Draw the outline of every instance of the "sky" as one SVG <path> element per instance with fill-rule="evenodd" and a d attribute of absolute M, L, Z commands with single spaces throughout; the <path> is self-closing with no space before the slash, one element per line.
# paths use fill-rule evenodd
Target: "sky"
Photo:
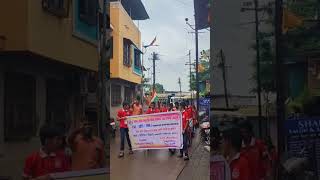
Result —
<path fill-rule="evenodd" d="M 194 25 L 194 11 L 193 0 L 142 0 L 149 15 L 150 19 L 142 21 L 136 22 L 141 32 L 141 40 L 143 44 L 150 44 L 155 37 L 158 37 L 155 44 L 160 46 L 147 48 L 147 51 L 144 55 L 144 64 L 147 69 L 150 68 L 150 70 L 145 72 L 146 76 L 151 78 L 152 70 L 152 61 L 150 60 L 152 52 L 159 53 L 160 60 L 156 62 L 156 83 L 162 84 L 166 90 L 175 91 L 179 90 L 178 78 L 180 77 L 182 82 L 181 85 L 182 91 L 189 91 L 189 66 L 185 65 L 189 60 L 187 55 L 190 49 L 191 51 L 191 57 L 194 62 L 195 58 L 195 36 L 191 33 L 192 29 L 186 25 L 185 18 L 189 19 L 190 24 Z M 210 48 L 210 32 L 207 30 L 201 30 L 205 33 L 199 33 L 199 51 Z"/>

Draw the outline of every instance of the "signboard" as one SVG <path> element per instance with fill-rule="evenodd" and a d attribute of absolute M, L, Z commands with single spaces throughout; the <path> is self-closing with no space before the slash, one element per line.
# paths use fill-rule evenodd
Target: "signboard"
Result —
<path fill-rule="evenodd" d="M 315 162 L 311 162 L 313 167 L 317 167 L 317 171 L 316 169 L 318 176 L 320 173 L 320 118 L 303 118 L 299 119 L 291 119 L 287 120 L 285 125 L 287 138 L 287 146 L 288 152 L 290 157 L 312 157 L 314 158 L 310 158 Z M 302 152 L 305 148 L 305 152 L 302 153 Z"/>
<path fill-rule="evenodd" d="M 182 135 L 182 119 L 181 112 L 169 112 L 165 113 L 149 114 L 145 115 L 133 116 L 128 117 L 127 122 L 129 130 L 129 135 L 131 142 L 133 150 L 150 149 L 181 149 L 183 144 Z"/>
<path fill-rule="evenodd" d="M 206 116 L 210 117 L 210 108 L 211 102 L 210 98 L 200 98 L 199 101 L 199 112 L 205 112 L 206 114 Z"/>

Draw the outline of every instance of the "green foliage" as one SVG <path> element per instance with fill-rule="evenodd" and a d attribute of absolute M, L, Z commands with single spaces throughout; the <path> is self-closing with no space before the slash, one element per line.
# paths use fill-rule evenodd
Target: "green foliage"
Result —
<path fill-rule="evenodd" d="M 157 83 L 156 82 L 155 87 L 157 93 L 161 93 L 165 92 L 165 90 L 162 84 Z M 153 85 L 148 84 L 144 84 L 145 88 L 144 88 L 146 92 L 150 93 L 151 92 L 152 92 Z"/>
<path fill-rule="evenodd" d="M 210 48 L 209 50 L 205 50 L 201 51 L 200 61 L 199 64 L 201 64 L 204 68 L 205 70 L 203 72 L 199 72 L 199 82 L 204 82 L 208 80 L 210 80 L 210 74 L 209 70 L 210 64 L 209 62 L 210 58 Z M 191 90 L 195 91 L 196 89 L 196 76 L 194 71 L 191 75 Z M 206 90 L 205 89 L 201 91 L 200 90 L 199 94 L 207 94 Z M 189 77 L 190 79 L 190 74 Z"/>

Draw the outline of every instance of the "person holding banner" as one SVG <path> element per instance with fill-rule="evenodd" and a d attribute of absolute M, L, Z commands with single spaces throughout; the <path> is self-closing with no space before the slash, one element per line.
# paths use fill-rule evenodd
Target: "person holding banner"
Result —
<path fill-rule="evenodd" d="M 184 157 L 184 160 L 189 160 L 188 150 L 189 134 L 188 136 L 189 131 L 188 114 L 186 110 L 186 106 L 185 102 L 183 102 L 179 105 L 181 106 L 182 118 L 182 127 L 183 143 L 183 147 L 180 151 L 180 155 L 179 156 L 180 158 Z"/>
<path fill-rule="evenodd" d="M 120 158 L 124 157 L 124 142 L 126 137 L 129 148 L 129 154 L 133 154 L 131 142 L 129 136 L 129 131 L 126 119 L 127 119 L 127 116 L 131 116 L 132 114 L 129 109 L 130 109 L 129 103 L 125 102 L 123 102 L 123 108 L 119 110 L 117 116 L 117 120 L 120 121 L 120 137 L 121 141 L 119 157 Z"/>
<path fill-rule="evenodd" d="M 155 104 L 156 106 L 155 102 L 151 102 L 149 109 L 146 111 L 146 114 L 151 114 L 158 113 L 161 111 L 157 108 L 156 108 Z"/>

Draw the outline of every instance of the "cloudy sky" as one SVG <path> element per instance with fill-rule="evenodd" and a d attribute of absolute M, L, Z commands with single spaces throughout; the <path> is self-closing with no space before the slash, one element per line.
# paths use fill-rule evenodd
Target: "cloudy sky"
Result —
<path fill-rule="evenodd" d="M 155 44 L 159 45 L 159 47 L 148 48 L 144 58 L 145 67 L 149 69 L 152 65 L 152 61 L 149 60 L 152 52 L 156 52 L 160 54 L 160 59 L 156 64 L 156 82 L 163 84 L 166 90 L 179 90 L 178 79 L 181 76 L 182 84 L 182 91 L 188 91 L 189 87 L 189 67 L 184 64 L 188 62 L 188 51 L 191 50 L 191 56 L 193 61 L 195 58 L 195 46 L 194 42 L 195 36 L 191 33 L 187 33 L 193 31 L 185 24 L 185 18 L 189 18 L 190 23 L 194 25 L 194 15 L 193 0 L 142 0 L 151 19 L 138 22 L 142 37 L 142 43 L 149 44 L 157 35 L 157 40 Z M 210 48 L 210 35 L 209 31 L 205 30 L 199 36 L 199 51 Z M 152 67 L 149 72 L 144 72 L 151 77 Z"/>

